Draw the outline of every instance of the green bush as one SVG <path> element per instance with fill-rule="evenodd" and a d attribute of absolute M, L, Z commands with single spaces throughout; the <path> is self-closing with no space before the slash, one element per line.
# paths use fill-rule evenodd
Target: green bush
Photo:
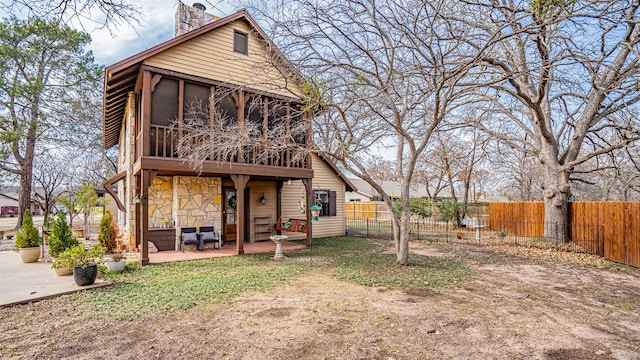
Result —
<path fill-rule="evenodd" d="M 48 240 L 49 248 L 48 253 L 53 257 L 58 257 L 59 254 L 69 248 L 79 244 L 78 240 L 74 236 L 70 227 L 67 223 L 65 215 L 62 211 L 59 211 L 55 218 L 51 221 L 51 232 Z"/>
<path fill-rule="evenodd" d="M 438 220 L 443 221 L 452 221 L 453 228 L 458 228 L 462 226 L 462 221 L 464 217 L 463 210 L 463 204 L 458 202 L 444 201 L 435 203 L 439 210 Z"/>
<path fill-rule="evenodd" d="M 117 226 L 113 220 L 110 210 L 106 210 L 106 212 L 102 219 L 100 223 L 98 238 L 98 244 L 109 251 L 115 250 L 116 246 L 117 230 Z"/>
<path fill-rule="evenodd" d="M 60 254 L 61 263 L 66 265 L 70 265 L 75 266 L 86 268 L 88 266 L 100 263 L 105 252 L 105 248 L 100 246 L 96 246 L 86 251 L 84 244 L 80 244 L 66 250 Z"/>
<path fill-rule="evenodd" d="M 412 214 L 418 215 L 424 218 L 432 217 L 433 213 L 431 207 L 432 205 L 430 201 L 425 199 L 411 198 L 409 201 L 409 207 Z M 396 209 L 397 214 L 401 214 L 401 205 L 402 207 L 401 199 L 395 199 L 394 202 Z"/>
<path fill-rule="evenodd" d="M 23 216 L 22 220 L 22 224 L 16 235 L 16 248 L 25 248 L 36 247 L 41 244 L 41 238 L 36 227 L 34 225 L 32 216 L 29 210 L 26 210 Z"/>

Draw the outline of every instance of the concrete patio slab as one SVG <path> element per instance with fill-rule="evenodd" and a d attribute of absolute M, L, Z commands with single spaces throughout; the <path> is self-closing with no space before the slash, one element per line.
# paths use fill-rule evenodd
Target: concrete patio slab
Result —
<path fill-rule="evenodd" d="M 4 307 L 19 304 L 33 302 L 65 294 L 111 285 L 112 283 L 98 279 L 93 285 L 80 287 L 74 284 L 73 276 L 57 276 L 51 267 L 50 263 L 39 261 L 35 263 L 24 264 L 21 260 L 19 253 L 11 251 L 2 251 L 0 254 L 0 307 Z"/>
<path fill-rule="evenodd" d="M 149 260 L 150 264 L 159 264 L 169 262 L 192 260 L 231 256 L 236 256 L 236 246 L 235 242 L 228 242 L 220 249 L 214 249 L 208 248 L 203 251 L 193 250 L 187 250 L 183 253 L 179 251 L 161 251 L 149 254 Z M 276 244 L 271 241 L 261 241 L 263 242 L 247 243 L 243 244 L 244 254 L 250 254 L 275 252 Z M 306 245 L 302 245 L 290 242 L 283 242 L 281 248 L 285 251 L 291 250 L 304 249 Z"/>

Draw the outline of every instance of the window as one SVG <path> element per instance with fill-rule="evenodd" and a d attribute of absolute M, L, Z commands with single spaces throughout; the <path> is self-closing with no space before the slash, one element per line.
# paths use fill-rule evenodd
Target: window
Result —
<path fill-rule="evenodd" d="M 336 195 L 336 191 L 320 190 L 315 190 L 314 193 L 315 205 L 321 206 L 321 208 L 319 216 L 337 216 Z"/>
<path fill-rule="evenodd" d="M 241 54 L 248 55 L 248 35 L 245 33 L 235 30 L 234 31 L 234 52 L 243 53 Z"/>

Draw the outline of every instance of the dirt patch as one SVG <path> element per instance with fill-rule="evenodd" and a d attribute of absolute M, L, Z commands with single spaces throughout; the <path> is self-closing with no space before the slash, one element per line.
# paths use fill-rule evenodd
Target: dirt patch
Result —
<path fill-rule="evenodd" d="M 327 268 L 319 267 L 288 284 L 266 293 L 245 294 L 231 303 L 197 307 L 184 311 L 176 311 L 144 321 L 119 322 L 102 315 L 95 317 L 66 297 L 0 310 L 0 353 L 7 358 L 104 358 L 116 356 L 128 358 L 304 359 L 447 359 L 451 358 L 490 359 L 530 358 L 545 359 L 639 359 L 640 348 L 640 271 L 619 272 L 567 263 L 544 261 L 500 254 L 483 247 L 465 247 L 462 252 L 439 251 L 441 256 L 455 256 L 473 269 L 474 278 L 458 287 L 416 292 L 364 287 L 337 280 L 328 274 Z"/>

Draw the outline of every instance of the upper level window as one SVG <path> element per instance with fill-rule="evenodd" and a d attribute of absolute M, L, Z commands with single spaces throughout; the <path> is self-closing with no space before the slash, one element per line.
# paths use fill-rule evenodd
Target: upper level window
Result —
<path fill-rule="evenodd" d="M 235 30 L 234 31 L 234 52 L 242 53 L 243 54 L 248 55 L 248 35 L 245 33 Z"/>

